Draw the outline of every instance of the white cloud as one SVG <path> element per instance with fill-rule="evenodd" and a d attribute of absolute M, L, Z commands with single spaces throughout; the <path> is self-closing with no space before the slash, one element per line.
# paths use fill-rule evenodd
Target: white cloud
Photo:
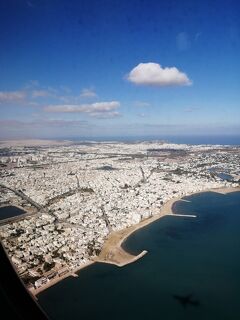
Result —
<path fill-rule="evenodd" d="M 0 94 L 0 103 L 3 102 L 8 103 L 17 102 L 21 102 L 25 100 L 26 96 L 26 92 L 21 90 L 17 91 L 1 91 Z"/>
<path fill-rule="evenodd" d="M 115 111 L 111 111 L 109 112 L 96 112 L 90 113 L 90 116 L 98 119 L 110 119 L 119 117 L 123 116 L 119 113 L 121 112 Z"/>
<path fill-rule="evenodd" d="M 91 88 L 86 88 L 82 89 L 80 96 L 80 97 L 87 98 L 92 98 L 97 97 L 97 95 L 95 91 Z"/>
<path fill-rule="evenodd" d="M 58 113 L 84 113 L 88 114 L 92 117 L 101 118 L 113 118 L 121 115 L 116 110 L 119 106 L 120 108 L 120 103 L 117 101 L 111 101 L 109 102 L 100 102 L 89 104 L 83 104 L 77 105 L 73 104 L 51 105 L 45 107 L 44 110 L 45 112 Z"/>
<path fill-rule="evenodd" d="M 148 63 L 141 63 L 131 70 L 127 77 L 128 80 L 138 85 L 161 86 L 185 85 L 189 85 L 192 83 L 189 79 L 186 74 L 180 71 L 175 67 L 168 67 L 164 68 L 159 64 L 150 62 Z"/>

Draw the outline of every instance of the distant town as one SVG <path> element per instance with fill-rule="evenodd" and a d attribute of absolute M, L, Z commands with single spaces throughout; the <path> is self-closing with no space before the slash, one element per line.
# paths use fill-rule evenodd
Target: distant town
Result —
<path fill-rule="evenodd" d="M 197 192 L 217 188 L 239 186 L 240 172 L 240 147 L 235 146 L 171 144 L 160 141 L 147 142 L 126 143 L 114 142 L 85 142 L 58 144 L 54 145 L 0 146 L 0 210 L 9 207 L 21 208 L 21 214 L 9 217 L 0 218 L 0 236 L 6 250 L 26 286 L 34 290 L 46 285 L 49 281 L 56 280 L 84 266 L 100 254 L 105 241 L 112 232 L 127 228 L 159 213 L 163 205 L 171 199 Z"/>

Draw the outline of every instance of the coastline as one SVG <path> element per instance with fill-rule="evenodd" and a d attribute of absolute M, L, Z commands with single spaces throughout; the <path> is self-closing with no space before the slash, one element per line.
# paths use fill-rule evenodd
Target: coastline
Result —
<path fill-rule="evenodd" d="M 37 298 L 36 296 L 40 293 L 53 286 L 59 282 L 71 276 L 74 277 L 78 277 L 77 272 L 81 271 L 80 270 L 85 268 L 89 266 L 95 262 L 93 261 L 89 261 L 87 262 L 81 266 L 76 268 L 77 269 L 72 270 L 67 273 L 63 275 L 53 279 L 49 281 L 45 284 L 37 289 L 33 288 L 28 289 L 36 300 L 37 300 Z"/>
<path fill-rule="evenodd" d="M 240 187 L 225 187 L 221 188 L 208 189 L 173 198 L 166 202 L 160 210 L 158 214 L 146 219 L 135 225 L 129 227 L 125 229 L 118 231 L 112 233 L 106 241 L 100 254 L 95 260 L 96 262 L 109 263 L 114 264 L 120 267 L 126 265 L 135 261 L 143 256 L 148 252 L 146 250 L 142 251 L 139 255 L 136 256 L 132 255 L 123 249 L 122 245 L 132 233 L 148 225 L 165 216 L 174 215 L 174 216 L 194 218 L 197 216 L 193 215 L 174 214 L 172 210 L 173 206 L 176 202 L 181 200 L 184 201 L 183 197 L 207 192 L 216 192 L 220 193 L 225 194 L 235 191 L 240 191 Z"/>
<path fill-rule="evenodd" d="M 207 192 L 215 192 L 225 194 L 232 192 L 240 191 L 240 186 L 237 187 L 226 187 L 207 189 L 200 191 L 187 194 L 179 197 L 175 197 L 169 200 L 163 205 L 158 214 L 141 221 L 137 224 L 129 227 L 122 230 L 116 231 L 111 233 L 108 238 L 105 242 L 102 249 L 101 254 L 97 257 L 93 257 L 92 260 L 73 270 L 62 276 L 49 281 L 49 282 L 39 288 L 29 290 L 37 300 L 36 294 L 37 295 L 42 292 L 66 278 L 71 276 L 75 277 L 79 276 L 77 274 L 80 270 L 85 268 L 92 264 L 97 262 L 102 263 L 113 264 L 119 267 L 121 267 L 134 262 L 143 257 L 148 252 L 144 250 L 139 254 L 135 256 L 123 249 L 122 245 L 132 233 L 156 221 L 165 216 L 169 216 L 174 215 L 174 216 L 194 218 L 197 216 L 193 215 L 174 214 L 172 210 L 174 203 L 181 200 L 184 201 L 183 197 L 184 197 Z"/>

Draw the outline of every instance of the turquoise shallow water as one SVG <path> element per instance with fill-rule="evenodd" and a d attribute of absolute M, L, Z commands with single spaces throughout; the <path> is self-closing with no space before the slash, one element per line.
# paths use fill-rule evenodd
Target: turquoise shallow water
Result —
<path fill-rule="evenodd" d="M 240 319 L 240 192 L 235 192 L 225 195 L 209 192 L 184 198 L 191 202 L 178 201 L 173 208 L 175 212 L 187 214 L 196 214 L 198 218 L 165 217 L 131 235 L 123 245 L 131 252 L 138 253 L 145 249 L 149 251 L 143 258 L 132 264 L 122 268 L 104 264 L 95 264 L 81 271 L 78 278 L 68 278 L 38 296 L 40 305 L 46 310 L 51 318 L 56 320 L 69 319 L 164 319 L 212 319 L 225 320 Z M 173 295 L 178 295 L 182 296 L 192 294 L 192 300 L 197 301 L 198 306 L 189 304 L 184 308 Z"/>

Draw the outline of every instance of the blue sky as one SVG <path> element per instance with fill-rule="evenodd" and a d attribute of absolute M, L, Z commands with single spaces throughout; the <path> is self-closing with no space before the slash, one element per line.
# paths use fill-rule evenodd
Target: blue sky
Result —
<path fill-rule="evenodd" d="M 111 0 L 85 1 L 9 0 L 0 2 L 0 108 L 1 112 L 0 125 L 0 138 L 116 137 L 139 136 L 189 135 L 235 135 L 240 133 L 240 89 L 240 34 L 239 1 L 160 1 Z"/>

